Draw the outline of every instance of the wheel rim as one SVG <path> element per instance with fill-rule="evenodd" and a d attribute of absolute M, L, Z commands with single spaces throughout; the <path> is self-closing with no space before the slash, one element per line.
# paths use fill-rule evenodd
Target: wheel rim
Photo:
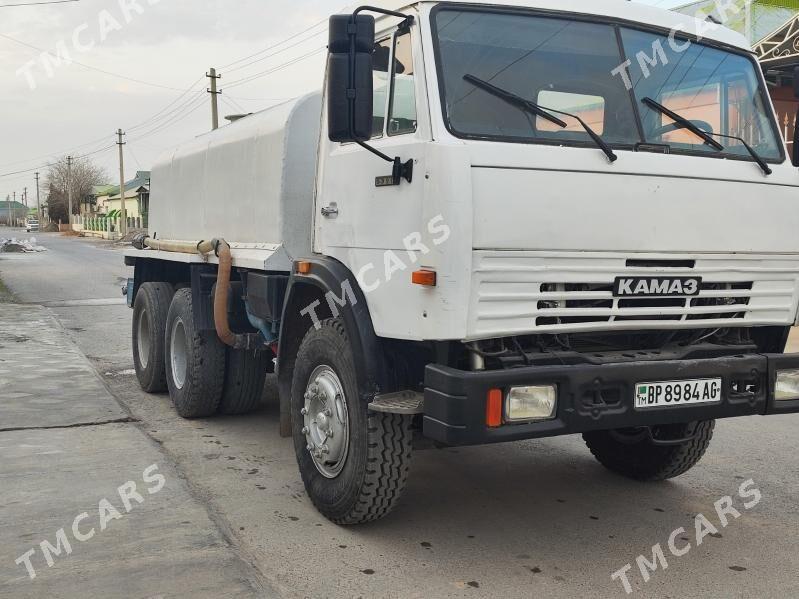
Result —
<path fill-rule="evenodd" d="M 304 406 L 301 411 L 303 418 L 303 433 L 306 439 L 306 447 L 318 471 L 327 478 L 334 478 L 340 474 L 346 462 L 349 442 L 349 423 L 347 405 L 342 383 L 333 369 L 326 365 L 320 365 L 312 372 L 304 396 Z"/>
<path fill-rule="evenodd" d="M 181 318 L 177 318 L 172 325 L 170 336 L 170 355 L 172 378 L 174 383 L 178 389 L 182 389 L 185 383 L 187 368 L 187 342 L 185 326 Z"/>
<path fill-rule="evenodd" d="M 137 326 L 137 339 L 139 362 L 143 369 L 147 368 L 149 361 L 151 334 L 150 325 L 146 309 L 143 309 L 140 314 Z"/>

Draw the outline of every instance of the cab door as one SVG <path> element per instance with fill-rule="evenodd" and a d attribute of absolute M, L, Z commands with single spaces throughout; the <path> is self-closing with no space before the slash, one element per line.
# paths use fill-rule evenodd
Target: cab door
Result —
<path fill-rule="evenodd" d="M 403 241 L 408 235 L 421 230 L 425 173 L 425 142 L 430 140 L 430 122 L 425 93 L 421 44 L 417 20 L 409 27 L 378 35 L 374 55 L 374 107 L 373 134 L 369 144 L 390 157 L 399 156 L 402 161 L 413 160 L 413 177 L 410 183 L 403 179 L 398 186 L 384 186 L 386 176 L 391 175 L 393 165 L 355 143 L 337 143 L 327 140 L 326 108 L 324 113 L 319 175 L 317 182 L 314 247 L 317 252 L 340 257 L 348 249 L 403 249 Z"/>

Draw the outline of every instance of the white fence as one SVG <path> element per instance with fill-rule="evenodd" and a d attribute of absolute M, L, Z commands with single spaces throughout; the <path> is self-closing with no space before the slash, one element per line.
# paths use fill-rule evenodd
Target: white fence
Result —
<path fill-rule="evenodd" d="M 78 216 L 74 216 L 72 227 L 74 231 L 108 239 L 116 239 L 121 236 L 122 224 L 122 219 L 118 217 L 112 218 L 101 216 L 92 217 Z M 147 226 L 147 217 L 127 217 L 127 231 L 142 230 L 146 230 Z"/>

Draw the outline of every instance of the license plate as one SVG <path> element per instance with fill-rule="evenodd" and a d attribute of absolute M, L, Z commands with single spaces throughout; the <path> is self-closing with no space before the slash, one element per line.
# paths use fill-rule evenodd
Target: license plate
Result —
<path fill-rule="evenodd" d="M 635 409 L 642 409 L 672 407 L 698 404 L 719 403 L 722 399 L 722 379 L 700 379 L 697 380 L 640 383 L 635 386 Z"/>

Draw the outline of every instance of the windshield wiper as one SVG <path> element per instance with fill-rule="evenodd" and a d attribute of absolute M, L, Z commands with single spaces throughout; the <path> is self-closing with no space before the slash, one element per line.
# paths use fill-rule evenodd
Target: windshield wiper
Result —
<path fill-rule="evenodd" d="M 596 144 L 605 154 L 611 164 L 617 160 L 617 156 L 606 142 L 584 121 L 577 115 L 547 107 L 543 107 L 531 101 L 521 97 L 509 91 L 495 86 L 470 74 L 465 74 L 463 79 L 501 99 L 528 112 L 541 117 L 563 128 L 567 128 L 567 123 L 549 113 L 552 112 L 576 119 Z"/>
<path fill-rule="evenodd" d="M 692 122 L 686 118 L 676 113 L 659 103 L 648 97 L 642 98 L 642 103 L 659 112 L 667 116 L 683 128 L 687 129 L 702 139 L 708 145 L 719 151 L 723 151 L 724 147 Z"/>
<path fill-rule="evenodd" d="M 708 144 L 719 151 L 723 151 L 725 148 L 710 136 L 715 136 L 739 141 L 766 175 L 771 175 L 773 171 L 758 153 L 741 137 L 705 131 L 698 127 L 694 123 L 653 100 L 647 97 L 642 99 L 642 102 L 672 119 L 674 121 L 673 125 L 673 129 L 679 129 L 683 128 L 687 129 L 701 138 Z"/>
<path fill-rule="evenodd" d="M 736 136 L 714 133 L 708 133 L 717 137 L 727 138 L 739 141 L 745 148 L 766 175 L 770 175 L 774 172 L 772 170 L 758 153 L 743 139 Z"/>
<path fill-rule="evenodd" d="M 495 86 L 488 82 L 478 78 L 470 74 L 465 74 L 463 79 L 516 106 L 533 114 L 541 117 L 563 128 L 567 127 L 567 123 L 547 112 L 538 105 L 511 92 Z"/>

